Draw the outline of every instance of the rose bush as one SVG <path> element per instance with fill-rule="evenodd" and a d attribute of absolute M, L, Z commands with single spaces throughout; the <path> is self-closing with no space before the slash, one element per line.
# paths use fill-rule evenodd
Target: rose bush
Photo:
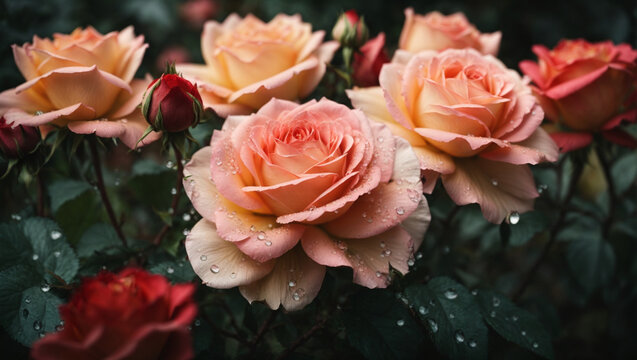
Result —
<path fill-rule="evenodd" d="M 386 126 L 372 123 L 360 112 L 325 99 L 300 105 L 288 101 L 274 99 L 251 116 L 229 116 L 221 130 L 214 133 L 209 147 L 199 150 L 185 169 L 184 187 L 195 208 L 204 217 L 192 229 L 186 241 L 186 249 L 193 268 L 207 285 L 218 288 L 238 287 L 248 301 L 263 300 L 272 308 L 298 309 L 311 302 L 320 289 L 326 266 L 348 266 L 354 269 L 354 282 L 370 288 L 387 286 L 390 265 L 404 274 L 408 269 L 407 262 L 421 242 L 430 217 L 426 201 L 422 195 L 419 162 L 406 142 L 392 135 Z"/>
<path fill-rule="evenodd" d="M 623 145 L 637 146 L 637 141 L 629 135 L 617 128 L 622 121 L 633 122 L 637 121 L 637 97 L 635 91 L 637 84 L 637 52 L 627 44 L 615 45 L 611 42 L 591 43 L 580 40 L 562 40 L 552 51 L 542 45 L 533 46 L 533 51 L 538 57 L 538 63 L 528 60 L 520 62 L 520 68 L 535 84 L 533 90 L 549 119 L 570 129 L 572 132 L 556 130 L 552 135 L 564 152 L 588 145 L 592 140 L 592 133 L 601 132 L 606 137 Z"/>
<path fill-rule="evenodd" d="M 415 14 L 412 8 L 405 9 L 405 20 L 399 41 L 399 49 L 408 51 L 414 53 L 424 50 L 432 50 L 439 51 L 451 48 L 473 48 L 484 54 L 497 55 L 501 38 L 501 32 L 496 32 L 489 34 L 482 34 L 470 23 L 462 13 L 457 13 L 446 16 L 438 12 L 431 12 L 425 15 L 421 15 Z"/>
<path fill-rule="evenodd" d="M 308 96 L 318 84 L 325 72 L 326 67 L 325 63 L 330 61 L 338 45 L 335 41 L 323 43 L 324 31 L 312 32 L 310 24 L 302 22 L 300 16 L 278 15 L 267 24 L 252 15 L 241 18 L 233 13 L 221 24 L 215 21 L 209 21 L 205 25 L 201 40 L 201 46 L 205 65 L 193 64 L 182 64 L 177 66 L 178 71 L 198 84 L 205 106 L 214 109 L 220 116 L 225 117 L 230 114 L 247 114 L 257 109 L 274 97 L 283 99 L 296 100 Z"/>
<path fill-rule="evenodd" d="M 498 60 L 489 55 L 485 56 L 472 49 L 457 50 L 450 49 L 442 52 L 425 51 L 413 56 L 403 53 L 396 58 L 396 62 L 384 66 L 380 75 L 380 87 L 356 89 L 348 92 L 353 105 L 364 112 L 371 119 L 388 125 L 394 134 L 407 139 L 420 159 L 426 180 L 424 189 L 431 193 L 439 175 L 448 194 L 458 204 L 479 203 L 486 219 L 496 223 L 501 222 L 509 213 L 527 211 L 533 209 L 533 199 L 538 196 L 532 175 L 526 164 L 536 164 L 543 161 L 556 161 L 558 153 L 555 143 L 539 126 L 543 118 L 543 113 L 525 82 L 516 72 L 508 69 Z"/>
<path fill-rule="evenodd" d="M 67 360 L 82 359 L 187 359 L 192 358 L 191 336 L 187 328 L 196 315 L 197 309 L 192 297 L 195 289 L 192 284 L 171 285 L 163 276 L 151 274 L 141 269 L 128 268 L 117 274 L 102 272 L 95 277 L 85 279 L 73 295 L 69 303 L 59 307 L 64 326 L 61 331 L 48 334 L 33 345 L 31 356 L 35 359 L 63 359 Z"/>
<path fill-rule="evenodd" d="M 135 37 L 132 26 L 120 32 L 113 32 L 103 35 L 89 27 L 85 29 L 77 29 L 70 34 L 55 34 L 53 40 L 34 36 L 33 42 L 21 46 L 13 45 L 13 52 L 16 64 L 27 81 L 18 87 L 0 93 L 0 115 L 4 115 L 8 123 L 32 126 L 44 126 L 45 133 L 52 127 L 67 127 L 73 132 L 81 134 L 95 134 L 102 137 L 118 137 L 129 147 L 134 147 L 146 126 L 138 106 L 149 80 L 133 80 L 134 75 L 142 60 L 146 47 L 143 36 Z M 144 142 L 149 143 L 158 137 L 152 133 Z"/>

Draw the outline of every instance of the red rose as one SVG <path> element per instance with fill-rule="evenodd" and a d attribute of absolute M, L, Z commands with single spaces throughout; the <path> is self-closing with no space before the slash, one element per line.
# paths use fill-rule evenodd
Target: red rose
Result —
<path fill-rule="evenodd" d="M 8 157 L 13 159 L 21 157 L 34 151 L 40 143 L 41 137 L 37 128 L 36 127 L 24 126 L 19 125 L 15 127 L 13 127 L 7 123 L 4 117 L 0 117 L 0 151 Z"/>
<path fill-rule="evenodd" d="M 538 57 L 538 62 L 522 61 L 519 68 L 535 83 L 534 92 L 549 119 L 560 125 L 564 131 L 552 133 L 554 139 L 563 151 L 573 150 L 588 145 L 592 140 L 592 133 L 600 132 L 604 137 L 619 144 L 633 147 L 637 146 L 637 141 L 617 127 L 622 121 L 633 122 L 637 121 L 637 94 L 634 90 L 637 84 L 637 51 L 626 44 L 615 45 L 611 42 L 590 43 L 581 39 L 576 40 L 562 40 L 552 51 L 541 45 L 534 46 L 533 51 Z"/>
<path fill-rule="evenodd" d="M 65 328 L 58 332 L 50 334 L 36 342 L 32 349 L 31 356 L 35 359 L 113 359 L 187 359 L 192 358 L 191 336 L 187 328 L 196 315 L 197 309 L 192 299 L 194 288 L 192 284 L 171 285 L 163 276 L 151 274 L 141 269 L 128 268 L 117 274 L 102 272 L 95 277 L 86 279 L 73 295 L 69 303 L 60 307 L 60 312 Z"/>
<path fill-rule="evenodd" d="M 142 111 L 147 121 L 156 131 L 177 132 L 183 131 L 199 122 L 202 111 L 202 100 L 196 86 L 187 80 L 175 74 L 164 74 L 160 78 L 153 81 L 148 88 L 143 101 Z"/>
<path fill-rule="evenodd" d="M 360 52 L 354 53 L 353 72 L 353 80 L 356 85 L 366 87 L 371 86 L 375 86 L 379 84 L 379 75 L 383 64 L 388 63 L 389 59 L 384 49 L 385 39 L 385 34 L 381 32 L 378 36 L 368 41 L 360 48 Z"/>
<path fill-rule="evenodd" d="M 368 37 L 368 30 L 363 19 L 361 19 L 355 10 L 349 10 L 341 14 L 332 30 L 332 37 L 343 45 L 357 48 L 366 42 Z"/>

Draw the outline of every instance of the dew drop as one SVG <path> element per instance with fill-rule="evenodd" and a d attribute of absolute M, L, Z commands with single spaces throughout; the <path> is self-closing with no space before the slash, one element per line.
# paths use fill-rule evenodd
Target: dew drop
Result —
<path fill-rule="evenodd" d="M 37 254 L 33 254 L 32 256 L 32 260 L 35 261 L 37 261 L 39 259 L 39 255 Z"/>
<path fill-rule="evenodd" d="M 496 311 L 491 311 L 490 313 L 490 317 L 493 318 L 497 317 L 496 316 Z"/>
<path fill-rule="evenodd" d="M 471 340 L 468 342 L 468 346 L 471 348 L 476 348 L 477 346 L 477 342 L 475 340 Z"/>
<path fill-rule="evenodd" d="M 513 315 L 511 318 L 511 319 L 513 322 L 517 322 L 519 318 L 517 317 L 519 316 Z"/>
<path fill-rule="evenodd" d="M 516 211 L 512 211 L 514 212 L 511 212 L 508 218 L 510 224 L 513 225 L 517 224 L 518 223 L 520 219 L 520 214 Z"/>
<path fill-rule="evenodd" d="M 188 229 L 184 229 L 182 232 L 182 233 L 184 236 L 188 236 L 190 232 L 190 230 Z"/>
<path fill-rule="evenodd" d="M 46 282 L 42 284 L 40 288 L 42 292 L 43 292 L 47 293 L 46 292 L 50 291 L 50 285 Z"/>
<path fill-rule="evenodd" d="M 380 278 L 382 275 L 383 274 L 379 271 L 375 271 L 377 272 L 375 274 L 377 278 Z"/>
<path fill-rule="evenodd" d="M 289 281 L 288 286 L 291 288 L 296 286 L 296 282 L 294 280 L 290 280 L 292 281 Z"/>
<path fill-rule="evenodd" d="M 207 261 L 207 257 L 204 253 L 204 255 L 201 255 L 200 258 L 201 261 Z"/>
<path fill-rule="evenodd" d="M 13 214 L 12 213 L 11 218 L 16 221 L 19 221 L 23 218 L 18 214 Z"/>
<path fill-rule="evenodd" d="M 384 138 L 382 137 L 378 137 L 377 140 L 379 143 L 383 143 L 384 142 Z"/>
<path fill-rule="evenodd" d="M 416 252 L 415 258 L 416 256 L 416 260 L 418 260 L 422 258 L 423 257 L 422 253 L 418 252 L 417 254 Z"/>
<path fill-rule="evenodd" d="M 172 161 L 167 161 L 165 165 L 167 169 L 168 167 L 169 169 L 173 167 L 174 165 Z"/>
<path fill-rule="evenodd" d="M 491 184 L 494 186 L 498 186 L 499 184 L 498 180 L 496 179 L 491 179 Z"/>
<path fill-rule="evenodd" d="M 257 239 L 262 241 L 266 239 L 266 235 L 265 232 L 262 231 L 258 233 L 257 238 Z"/>
<path fill-rule="evenodd" d="M 62 234 L 60 233 L 62 232 L 55 230 L 53 230 L 50 232 L 50 236 L 52 240 L 56 240 L 60 238 Z"/>
<path fill-rule="evenodd" d="M 169 274 L 173 274 L 175 270 L 174 269 L 174 268 L 169 266 L 166 270 L 167 273 Z"/>
<path fill-rule="evenodd" d="M 222 165 L 222 161 L 221 160 L 217 160 L 216 163 L 217 166 L 221 166 Z"/>
<path fill-rule="evenodd" d="M 452 313 L 450 313 L 449 316 L 450 319 L 454 319 L 455 317 L 456 316 Z"/>
<path fill-rule="evenodd" d="M 455 339 L 457 343 L 463 343 L 465 340 L 464 335 L 462 331 L 458 330 L 455 334 Z"/>
<path fill-rule="evenodd" d="M 197 327 L 201 325 L 201 321 L 198 319 L 196 319 L 193 324 L 194 324 L 195 327 Z"/>
<path fill-rule="evenodd" d="M 272 242 L 268 240 L 269 241 L 265 241 L 265 245 L 269 247 L 270 246 L 272 245 Z"/>
<path fill-rule="evenodd" d="M 452 300 L 457 298 L 458 296 L 457 292 L 454 289 L 450 288 L 444 292 L 445 297 L 448 299 Z"/>
<path fill-rule="evenodd" d="M 56 258 L 61 256 L 61 252 L 59 251 L 55 251 L 53 254 Z"/>
<path fill-rule="evenodd" d="M 473 289 L 472 291 L 471 289 L 471 293 L 473 296 L 477 296 L 478 295 L 478 291 L 477 289 Z"/>
<path fill-rule="evenodd" d="M 385 249 L 383 252 L 384 256 L 390 256 L 392 253 L 393 252 L 389 249 Z"/>
<path fill-rule="evenodd" d="M 178 194 L 177 193 L 177 189 L 176 188 L 172 188 L 171 190 L 171 194 L 174 195 Z"/>
<path fill-rule="evenodd" d="M 429 309 L 428 308 L 424 306 L 420 306 L 418 310 L 421 315 L 427 315 L 429 313 Z"/>
<path fill-rule="evenodd" d="M 521 333 L 522 336 L 526 336 L 527 334 L 525 330 L 522 330 Z"/>
<path fill-rule="evenodd" d="M 539 347 L 539 344 L 536 342 L 533 342 L 532 346 L 535 350 L 536 349 Z"/>
<path fill-rule="evenodd" d="M 31 302 L 31 298 L 27 296 L 24 301 L 26 304 L 30 304 Z"/>
<path fill-rule="evenodd" d="M 253 232 L 257 231 L 256 230 L 256 227 L 253 225 L 250 226 L 250 231 Z"/>
<path fill-rule="evenodd" d="M 386 243 L 383 241 L 380 242 L 380 247 L 384 249 L 386 247 Z"/>
<path fill-rule="evenodd" d="M 409 258 L 407 262 L 408 266 L 414 266 L 415 264 L 415 262 L 413 258 Z"/>
<path fill-rule="evenodd" d="M 398 319 L 400 320 L 397 320 L 396 324 L 398 325 L 396 326 L 402 327 L 405 323 L 406 322 L 402 319 Z"/>
<path fill-rule="evenodd" d="M 402 215 L 405 214 L 405 209 L 402 207 L 398 207 L 397 209 L 396 207 L 396 212 L 398 215 Z"/>
<path fill-rule="evenodd" d="M 33 326 L 34 330 L 38 331 L 42 329 L 42 325 L 41 321 L 35 321 L 33 324 Z"/>
<path fill-rule="evenodd" d="M 494 296 L 492 299 L 493 308 L 494 307 L 499 307 L 501 303 L 501 300 L 498 298 Z"/>
<path fill-rule="evenodd" d="M 438 329 L 438 324 L 432 319 L 428 319 L 428 324 L 430 329 L 432 333 L 437 333 Z"/>
<path fill-rule="evenodd" d="M 214 274 L 215 274 L 219 273 L 220 269 L 217 265 L 213 265 L 210 267 L 210 271 Z"/>
<path fill-rule="evenodd" d="M 230 278 L 235 279 L 237 276 L 236 272 L 232 272 L 230 275 Z"/>
<path fill-rule="evenodd" d="M 188 213 L 184 213 L 182 217 L 183 221 L 186 221 L 187 222 L 191 220 L 191 215 Z"/>

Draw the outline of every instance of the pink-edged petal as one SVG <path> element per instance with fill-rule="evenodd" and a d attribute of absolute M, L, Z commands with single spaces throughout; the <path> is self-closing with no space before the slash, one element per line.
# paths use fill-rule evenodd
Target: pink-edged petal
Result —
<path fill-rule="evenodd" d="M 394 54 L 392 58 L 391 63 L 393 63 L 403 65 L 407 65 L 408 62 L 413 58 L 415 54 L 411 52 L 405 50 L 399 49 L 397 49 Z"/>
<path fill-rule="evenodd" d="M 220 208 L 215 214 L 217 231 L 220 237 L 227 241 L 233 242 L 242 252 L 258 262 L 264 262 L 274 258 L 278 258 L 296 245 L 300 239 L 306 227 L 300 224 L 289 224 L 281 225 L 276 223 L 276 217 L 256 214 L 241 209 L 236 207 Z"/>
<path fill-rule="evenodd" d="M 380 184 L 368 194 L 362 196 L 341 216 L 323 225 L 324 229 L 333 235 L 343 238 L 364 238 L 376 235 L 399 223 L 408 217 L 418 206 L 423 192 L 420 177 L 420 162 L 405 139 L 396 138 L 396 154 L 391 182 Z"/>
<path fill-rule="evenodd" d="M 287 100 L 281 99 L 273 98 L 264 105 L 259 109 L 259 115 L 264 117 L 260 119 L 276 119 L 280 117 L 282 113 L 292 111 L 298 108 L 299 104 L 295 102 Z M 301 105 L 306 107 L 309 105 L 317 103 L 315 99 Z M 234 136 L 238 136 L 245 135 L 240 138 L 244 139 L 248 138 L 246 134 L 239 134 Z M 234 138 L 233 141 L 234 145 L 239 144 Z"/>
<path fill-rule="evenodd" d="M 539 65 L 535 62 L 529 60 L 525 60 L 519 63 L 519 67 L 523 74 L 527 76 L 541 89 L 545 88 L 544 77 L 540 69 Z"/>
<path fill-rule="evenodd" d="M 546 161 L 551 162 L 556 162 L 559 154 L 558 147 L 548 134 L 541 128 L 537 128 L 533 135 L 521 142 L 512 144 L 502 147 L 497 147 L 493 150 L 482 151 L 479 156 L 487 159 L 515 164 L 535 164 Z"/>
<path fill-rule="evenodd" d="M 428 145 L 421 146 L 413 146 L 413 150 L 420 162 L 422 170 L 431 170 L 443 174 L 447 174 L 452 173 L 455 169 L 453 158 L 447 154 L 436 149 Z"/>
<path fill-rule="evenodd" d="M 542 122 L 544 118 L 544 112 L 541 106 L 535 103 L 531 108 L 531 110 L 524 114 L 521 122 L 514 130 L 503 132 L 496 132 L 496 136 L 503 140 L 506 140 L 512 142 L 519 142 L 524 140 L 533 134 L 535 130 Z"/>
<path fill-rule="evenodd" d="M 10 89 L 0 92 L 0 116 L 10 108 L 17 108 L 29 113 L 34 113 L 38 111 L 46 112 L 53 109 L 53 106 L 47 98 L 36 91 L 25 91 L 17 93 L 15 89 Z"/>
<path fill-rule="evenodd" d="M 144 44 L 144 36 L 140 35 L 133 40 L 128 46 L 129 46 L 126 52 L 119 63 L 115 74 L 126 82 L 130 82 L 134 77 L 143 59 L 145 52 L 148 47 L 148 44 Z"/>
<path fill-rule="evenodd" d="M 242 286 L 239 289 L 242 295 L 251 303 L 255 301 L 264 301 L 272 309 L 277 309 L 282 305 L 288 312 L 301 309 L 313 301 L 320 289 L 325 275 L 325 266 L 317 264 L 304 253 L 302 248 L 298 246 L 278 259 L 272 271 L 262 279 Z"/>
<path fill-rule="evenodd" d="M 431 221 L 431 213 L 426 198 L 422 194 L 417 208 L 411 214 L 408 218 L 402 221 L 400 225 L 412 238 L 414 246 L 414 250 L 417 250 L 423 242 L 425 234 Z"/>
<path fill-rule="evenodd" d="M 603 66 L 596 70 L 589 73 L 585 75 L 580 76 L 556 86 L 550 88 L 545 90 L 544 94 L 551 99 L 558 100 L 572 94 L 590 84 L 599 78 L 607 72 L 609 66 Z"/>
<path fill-rule="evenodd" d="M 302 246 L 308 256 L 318 263 L 328 266 L 347 266 L 353 269 L 354 282 L 369 288 L 385 288 L 389 283 L 388 275 L 389 271 L 389 265 L 403 273 L 408 271 L 407 262 L 413 254 L 414 244 L 408 232 L 398 225 L 381 234 L 371 237 L 360 239 L 334 239 L 317 228 L 307 230 L 302 240 Z"/>
<path fill-rule="evenodd" d="M 299 53 L 296 62 L 298 63 L 304 60 L 311 54 L 317 50 L 321 44 L 325 35 L 325 31 L 315 31 L 311 36 Z M 325 60 L 329 62 L 329 59 Z"/>
<path fill-rule="evenodd" d="M 499 31 L 493 33 L 487 34 L 481 34 L 479 40 L 481 44 L 481 53 L 496 56 L 499 50 L 502 35 L 503 34 Z"/>
<path fill-rule="evenodd" d="M 583 148 L 587 146 L 592 142 L 593 138 L 590 133 L 576 132 L 555 132 L 549 134 L 552 139 L 557 145 L 561 153 L 564 153 Z"/>
<path fill-rule="evenodd" d="M 160 138 L 161 134 L 156 132 L 152 132 L 141 141 L 138 141 L 142 136 L 148 127 L 148 124 L 141 113 L 141 109 L 137 108 L 136 110 L 125 118 L 113 120 L 104 119 L 87 121 L 73 121 L 68 123 L 68 128 L 73 132 L 79 134 L 95 134 L 100 137 L 108 138 L 113 137 L 119 138 L 125 145 L 132 149 L 150 144 Z"/>
<path fill-rule="evenodd" d="M 107 113 L 122 90 L 132 94 L 132 90 L 128 84 L 112 74 L 99 70 L 96 65 L 91 67 L 70 67 L 57 69 L 23 84 L 16 88 L 17 92 L 25 91 L 37 85 L 41 85 L 45 88 L 49 99 L 55 108 L 64 108 L 74 104 L 81 103 L 94 109 L 97 116 L 101 116 Z"/>
<path fill-rule="evenodd" d="M 356 88 L 352 90 L 346 90 L 348 96 L 352 102 L 354 107 L 363 111 L 370 120 L 377 122 L 381 122 L 388 126 L 393 134 L 405 139 L 415 146 L 420 146 L 426 144 L 422 137 L 413 131 L 407 129 L 401 125 L 392 117 L 387 108 L 383 94 L 383 90 L 379 87 L 370 87 L 366 88 Z"/>
<path fill-rule="evenodd" d="M 437 181 L 441 174 L 435 171 L 431 170 L 423 170 L 421 173 L 421 178 L 423 182 L 423 192 L 427 194 L 431 194 L 433 191 L 437 182 Z M 455 170 L 455 166 L 454 164 L 454 168 Z"/>
<path fill-rule="evenodd" d="M 417 128 L 414 130 L 424 137 L 435 147 L 455 157 L 462 157 L 473 156 L 492 144 L 503 146 L 505 144 L 498 139 L 482 137 L 468 136 L 450 132 L 443 131 L 435 129 Z"/>
<path fill-rule="evenodd" d="M 621 129 L 612 129 L 610 130 L 602 131 L 602 136 L 606 139 L 616 144 L 627 147 L 631 149 L 637 148 L 637 139 L 630 134 L 626 132 Z"/>
<path fill-rule="evenodd" d="M 14 45 L 11 46 L 15 62 L 19 70 L 26 80 L 30 80 L 39 76 L 39 74 L 33 62 L 30 54 L 31 46 L 27 44 L 23 46 Z"/>
<path fill-rule="evenodd" d="M 251 259 L 240 251 L 234 243 L 226 241 L 220 238 L 214 224 L 202 218 L 191 230 L 185 242 L 185 248 L 194 271 L 207 286 L 224 289 L 252 283 L 262 278 L 272 271 L 275 261 L 260 263 Z"/>
<path fill-rule="evenodd" d="M 388 127 L 379 123 L 371 123 L 374 139 L 374 163 L 380 167 L 381 171 L 381 182 L 386 182 L 391 179 L 394 166 L 395 153 L 396 143 L 395 138 Z"/>
<path fill-rule="evenodd" d="M 487 220 L 493 223 L 501 223 L 506 216 L 513 212 L 522 213 L 533 209 L 534 198 L 538 196 L 532 174 L 528 166 L 524 165 L 514 165 L 502 162 L 497 162 L 479 158 L 456 159 L 456 170 L 451 174 L 442 176 L 443 184 L 448 194 L 456 204 L 461 205 L 476 203 L 480 205 L 483 215 Z"/>
<path fill-rule="evenodd" d="M 406 66 L 390 63 L 383 66 L 379 76 L 379 80 L 388 110 L 394 120 L 401 125 L 410 130 L 414 128 L 412 120 L 408 112 L 402 93 L 402 84 L 403 74 Z"/>
<path fill-rule="evenodd" d="M 91 108 L 80 103 L 78 103 L 59 110 L 49 112 L 38 115 L 29 114 L 19 109 L 10 109 L 3 115 L 8 123 L 14 123 L 19 125 L 36 126 L 44 125 L 53 122 L 57 124 L 64 125 L 70 121 L 89 119 L 93 119 L 95 116 L 95 111 Z"/>
<path fill-rule="evenodd" d="M 210 165 L 212 153 L 211 147 L 207 146 L 194 153 L 191 159 L 184 168 L 184 175 L 183 184 L 186 194 L 197 211 L 204 219 L 215 222 L 215 213 L 223 199 L 219 194 L 216 187 L 211 179 Z"/>
<path fill-rule="evenodd" d="M 212 152 L 211 165 L 211 173 L 212 179 L 220 193 L 226 198 L 244 209 L 262 213 L 271 213 L 268 207 L 263 201 L 258 194 L 251 192 L 246 192 L 242 189 L 246 186 L 246 180 L 244 177 L 251 177 L 248 171 L 244 168 L 238 155 L 232 145 L 228 130 L 214 131 L 211 141 Z"/>

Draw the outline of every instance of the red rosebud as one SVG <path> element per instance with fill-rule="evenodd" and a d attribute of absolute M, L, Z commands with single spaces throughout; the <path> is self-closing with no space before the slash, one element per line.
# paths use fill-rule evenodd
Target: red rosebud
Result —
<path fill-rule="evenodd" d="M 358 48 L 367 41 L 369 34 L 364 20 L 359 17 L 355 10 L 348 10 L 340 16 L 332 30 L 332 37 L 343 45 L 351 47 Z"/>
<path fill-rule="evenodd" d="M 389 59 L 387 54 L 384 50 L 385 38 L 385 33 L 381 33 L 376 37 L 371 39 L 360 48 L 360 51 L 354 54 L 353 71 L 353 79 L 355 84 L 359 86 L 374 86 L 379 84 L 379 75 L 383 64 L 388 63 Z"/>
<path fill-rule="evenodd" d="M 202 100 L 196 86 L 187 80 L 175 74 L 164 74 L 160 78 L 155 80 L 149 85 L 142 103 L 142 111 L 145 118 L 155 131 L 165 131 L 170 133 L 183 131 L 198 123 L 202 115 Z"/>
<path fill-rule="evenodd" d="M 20 125 L 13 127 L 7 123 L 4 117 L 0 117 L 0 150 L 9 158 L 16 159 L 24 156 L 34 151 L 41 141 L 41 137 L 37 127 L 24 126 Z"/>
<path fill-rule="evenodd" d="M 95 277 L 86 279 L 73 295 L 70 302 L 59 308 L 64 327 L 61 331 L 48 335 L 33 344 L 31 355 L 35 360 L 50 359 L 172 359 L 188 359 L 193 357 L 190 332 L 186 329 L 196 316 L 197 308 L 192 299 L 194 288 L 192 284 L 171 285 L 163 276 L 152 274 L 140 269 L 128 268 L 117 274 L 102 272 Z"/>

